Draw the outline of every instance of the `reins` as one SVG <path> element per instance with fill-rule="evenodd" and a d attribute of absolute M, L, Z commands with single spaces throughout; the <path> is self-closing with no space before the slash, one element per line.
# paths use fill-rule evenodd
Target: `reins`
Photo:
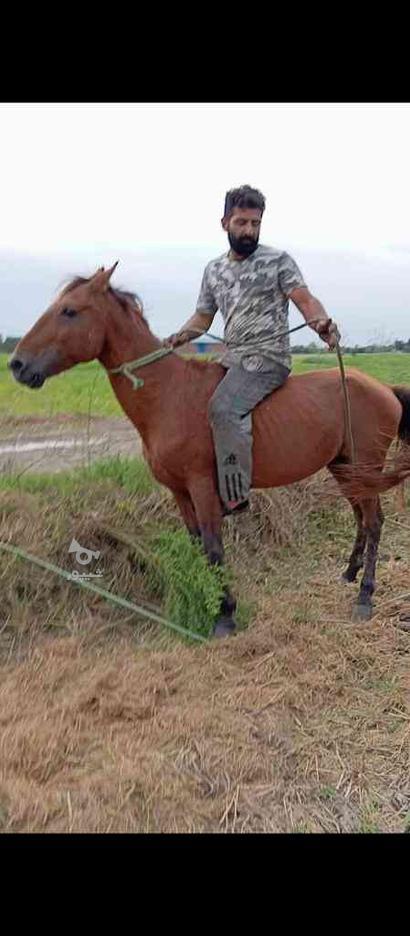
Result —
<path fill-rule="evenodd" d="M 134 390 L 140 387 L 144 385 L 144 380 L 135 376 L 131 373 L 131 369 L 144 366 L 153 362 L 171 353 L 175 353 L 173 348 L 163 347 L 149 354 L 130 362 L 125 362 L 115 368 L 109 370 L 108 373 L 121 374 L 129 378 L 133 385 Z M 287 331 L 276 334 L 272 337 L 278 338 L 286 336 L 291 333 L 306 327 L 310 323 L 305 323 Z M 199 336 L 205 334 L 209 337 L 220 342 L 221 338 L 209 332 L 203 332 L 199 329 L 192 329 L 193 333 L 196 331 Z"/>
<path fill-rule="evenodd" d="M 336 339 L 336 344 L 335 346 L 341 374 L 342 386 L 344 401 L 344 405 L 345 423 L 347 435 L 349 442 L 351 454 L 351 461 L 354 465 L 356 461 L 356 455 L 352 429 L 350 400 L 342 355 L 338 339 Z"/>
<path fill-rule="evenodd" d="M 131 381 L 132 385 L 135 390 L 143 386 L 145 381 L 142 378 L 135 376 L 131 371 L 137 367 L 139 368 L 154 362 L 171 353 L 175 353 L 173 347 L 163 347 L 153 352 L 135 360 L 123 363 L 117 367 L 109 370 L 108 373 L 123 375 Z M 343 359 L 338 338 L 335 338 L 335 345 L 341 376 L 344 404 L 345 426 L 351 452 L 351 458 L 353 464 L 356 460 L 355 448 L 352 430 L 350 401 Z M 283 332 L 278 333 L 271 337 L 278 338 L 285 337 L 295 332 L 315 323 L 320 320 L 318 319 L 307 322 Z M 211 333 L 192 329 L 192 331 L 197 331 L 199 336 L 205 334 L 209 337 L 220 342 L 221 338 Z"/>

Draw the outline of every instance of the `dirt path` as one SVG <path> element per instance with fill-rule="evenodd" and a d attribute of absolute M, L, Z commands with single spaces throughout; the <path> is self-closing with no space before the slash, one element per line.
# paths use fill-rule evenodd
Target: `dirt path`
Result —
<path fill-rule="evenodd" d="M 23 417 L 17 420 L 4 419 L 0 421 L 0 473 L 18 470 L 34 472 L 52 472 L 85 465 L 91 460 L 117 454 L 132 455 L 140 455 L 142 447 L 140 435 L 127 418 L 85 417 L 75 417 L 60 415 L 49 419 L 38 417 Z"/>

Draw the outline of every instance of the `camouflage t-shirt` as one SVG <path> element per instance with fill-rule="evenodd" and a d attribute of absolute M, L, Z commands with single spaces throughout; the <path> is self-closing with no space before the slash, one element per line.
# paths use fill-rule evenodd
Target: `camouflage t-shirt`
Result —
<path fill-rule="evenodd" d="M 294 260 L 285 252 L 260 244 L 251 256 L 241 261 L 230 259 L 226 253 L 209 263 L 205 268 L 196 310 L 214 315 L 219 308 L 224 321 L 224 339 L 227 349 L 219 361 L 227 367 L 240 362 L 252 357 L 265 360 L 267 368 L 272 360 L 291 369 L 290 339 L 288 335 L 278 335 L 288 330 L 289 296 L 293 289 L 306 286 L 302 274 Z M 249 360 L 249 369 L 267 369 L 256 361 L 255 365 Z"/>

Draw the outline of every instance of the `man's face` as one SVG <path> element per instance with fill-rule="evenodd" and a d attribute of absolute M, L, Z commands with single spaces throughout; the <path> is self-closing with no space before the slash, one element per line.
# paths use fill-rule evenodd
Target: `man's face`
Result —
<path fill-rule="evenodd" d="M 235 207 L 230 214 L 222 219 L 222 227 L 227 232 L 230 245 L 233 251 L 239 255 L 245 257 L 250 256 L 256 249 L 258 245 L 262 216 L 262 212 L 258 209 Z"/>

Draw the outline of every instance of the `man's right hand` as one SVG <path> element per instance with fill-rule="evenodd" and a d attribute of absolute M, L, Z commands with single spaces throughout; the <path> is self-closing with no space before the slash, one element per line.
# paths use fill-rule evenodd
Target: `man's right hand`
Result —
<path fill-rule="evenodd" d="M 330 318 L 319 320 L 314 327 L 316 332 L 322 340 L 328 344 L 330 350 L 334 350 L 336 348 L 337 342 L 341 340 L 341 336 L 336 323 Z"/>
<path fill-rule="evenodd" d="M 173 334 L 167 338 L 164 339 L 162 343 L 164 347 L 175 348 L 179 346 L 187 343 L 191 340 L 199 335 L 199 331 L 189 330 L 184 330 Z"/>

